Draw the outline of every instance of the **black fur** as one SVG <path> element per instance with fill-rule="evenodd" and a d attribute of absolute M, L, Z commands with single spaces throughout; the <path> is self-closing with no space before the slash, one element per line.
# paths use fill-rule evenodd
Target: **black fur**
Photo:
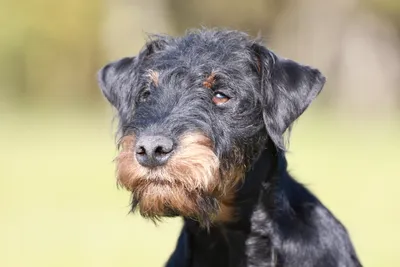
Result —
<path fill-rule="evenodd" d="M 99 72 L 99 82 L 104 95 L 118 111 L 121 136 L 133 133 L 138 136 L 149 134 L 160 134 L 170 137 L 176 142 L 182 134 L 192 131 L 200 131 L 210 138 L 214 144 L 214 151 L 221 161 L 222 169 L 235 165 L 246 165 L 246 174 L 242 184 L 238 184 L 235 196 L 235 208 L 240 215 L 238 221 L 227 223 L 216 223 L 206 230 L 196 221 L 186 218 L 176 249 L 167 263 L 167 267 L 231 267 L 258 266 L 307 267 L 350 267 L 361 266 L 344 227 L 305 187 L 295 181 L 287 172 L 284 151 L 284 133 L 303 112 L 322 89 L 325 79 L 318 70 L 279 57 L 255 40 L 243 33 L 234 31 L 204 29 L 190 32 L 183 37 L 153 36 L 137 57 L 123 59 L 108 65 Z M 211 100 L 216 91 L 227 95 L 230 99 L 226 104 L 215 105 Z M 216 73 L 216 80 L 211 89 L 203 87 L 203 81 L 212 73 Z M 159 72 L 158 85 L 152 84 L 146 74 L 149 69 Z"/>

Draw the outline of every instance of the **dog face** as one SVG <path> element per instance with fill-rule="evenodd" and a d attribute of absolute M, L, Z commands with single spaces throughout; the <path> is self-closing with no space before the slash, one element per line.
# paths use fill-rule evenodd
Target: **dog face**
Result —
<path fill-rule="evenodd" d="M 243 33 L 232 31 L 203 30 L 191 32 L 180 38 L 160 36 L 149 42 L 136 57 L 123 59 L 105 66 L 99 73 L 99 83 L 104 95 L 118 111 L 120 126 L 120 154 L 117 158 L 117 178 L 119 183 L 132 192 L 133 210 L 138 207 L 143 216 L 154 219 L 164 216 L 183 216 L 196 219 L 205 225 L 216 220 L 224 220 L 228 207 L 234 199 L 234 190 L 265 146 L 269 137 L 278 149 L 283 149 L 283 133 L 306 108 L 321 90 L 325 80 L 319 71 L 288 60 L 280 59 L 266 48 Z"/>

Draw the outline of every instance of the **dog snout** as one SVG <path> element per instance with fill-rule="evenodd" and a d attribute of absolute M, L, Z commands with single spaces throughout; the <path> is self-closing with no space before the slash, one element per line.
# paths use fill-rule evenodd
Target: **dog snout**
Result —
<path fill-rule="evenodd" d="M 151 167 L 149 168 L 160 166 L 165 164 L 168 160 L 172 154 L 174 148 L 174 144 L 172 139 L 164 136 L 143 136 L 137 141 L 135 149 L 137 161 L 144 167 Z"/>

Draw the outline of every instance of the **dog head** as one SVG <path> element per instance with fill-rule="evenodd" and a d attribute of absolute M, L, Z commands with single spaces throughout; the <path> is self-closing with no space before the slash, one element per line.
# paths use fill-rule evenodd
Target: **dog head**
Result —
<path fill-rule="evenodd" d="M 266 145 L 268 138 L 273 141 L 277 149 L 284 149 L 283 135 L 286 130 L 302 113 L 322 89 L 325 79 L 318 70 L 279 57 L 245 34 L 236 31 L 200 30 L 190 32 L 182 37 L 153 36 L 137 56 L 110 63 L 99 72 L 99 81 L 103 94 L 118 112 L 121 151 L 117 159 L 117 178 L 119 183 L 132 192 L 134 210 L 137 206 L 143 216 L 155 219 L 165 216 L 181 216 L 193 218 L 205 224 L 218 220 L 223 220 L 230 203 L 234 198 L 234 190 Z"/>

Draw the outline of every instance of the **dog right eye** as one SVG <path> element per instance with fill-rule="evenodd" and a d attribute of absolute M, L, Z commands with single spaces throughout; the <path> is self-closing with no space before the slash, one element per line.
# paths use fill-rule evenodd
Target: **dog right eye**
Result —
<path fill-rule="evenodd" d="M 147 101 L 150 95 L 150 91 L 148 90 L 144 91 L 140 94 L 140 95 L 138 99 L 138 100 L 140 103 L 145 102 Z"/>

